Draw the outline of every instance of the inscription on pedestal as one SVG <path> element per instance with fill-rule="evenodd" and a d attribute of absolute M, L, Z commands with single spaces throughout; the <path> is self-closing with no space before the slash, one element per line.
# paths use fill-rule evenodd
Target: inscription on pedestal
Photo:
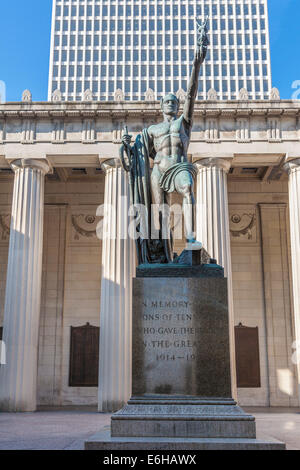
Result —
<path fill-rule="evenodd" d="M 205 279 L 143 278 L 134 280 L 133 319 L 133 395 L 150 394 L 169 395 L 208 396 L 230 396 L 229 346 L 228 341 L 228 320 L 226 279 Z"/>
<path fill-rule="evenodd" d="M 184 300 L 180 301 L 162 300 L 151 300 L 148 302 L 143 302 L 144 311 L 142 333 L 144 337 L 143 345 L 147 351 L 147 355 L 150 360 L 158 362 L 163 361 L 170 361 L 174 363 L 173 367 L 180 367 L 180 362 L 196 361 L 196 336 L 200 334 L 199 328 L 193 327 L 193 314 L 191 313 L 190 302 Z"/>

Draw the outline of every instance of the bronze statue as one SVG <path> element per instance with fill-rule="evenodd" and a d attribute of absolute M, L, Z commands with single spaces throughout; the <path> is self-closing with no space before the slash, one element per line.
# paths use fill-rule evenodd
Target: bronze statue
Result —
<path fill-rule="evenodd" d="M 143 205 L 146 210 L 144 216 L 140 215 L 138 227 L 143 229 L 141 236 L 136 242 L 139 264 L 156 263 L 169 263 L 173 262 L 172 232 L 169 228 L 166 236 L 166 225 L 168 226 L 168 214 L 165 213 L 170 204 L 170 194 L 175 191 L 183 196 L 183 210 L 186 239 L 191 248 L 202 247 L 195 239 L 195 224 L 193 184 L 196 171 L 192 163 L 188 162 L 187 153 L 192 129 L 194 106 L 198 90 L 198 80 L 200 68 L 205 58 L 209 42 L 207 36 L 207 20 L 202 24 L 197 23 L 198 35 L 197 46 L 182 115 L 178 119 L 179 101 L 174 94 L 168 94 L 160 101 L 164 119 L 160 124 L 150 126 L 137 136 L 135 144 L 131 146 L 131 137 L 128 133 L 126 127 L 123 137 L 123 144 L 120 150 L 120 156 L 124 169 L 129 172 L 129 178 L 131 193 L 131 203 L 136 206 Z M 156 240 L 150 237 L 153 215 L 151 208 L 151 204 L 159 204 L 162 208 L 159 214 L 160 221 L 159 236 Z M 154 160 L 153 170 L 150 172 L 149 158 Z"/>

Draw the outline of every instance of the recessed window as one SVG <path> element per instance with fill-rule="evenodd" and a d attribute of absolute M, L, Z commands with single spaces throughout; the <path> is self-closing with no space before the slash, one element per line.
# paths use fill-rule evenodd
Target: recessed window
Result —
<path fill-rule="evenodd" d="M 258 327 L 246 327 L 241 324 L 235 327 L 235 336 L 236 358 L 237 382 L 237 387 L 246 388 L 261 388 L 260 367 L 259 338 Z"/>
<path fill-rule="evenodd" d="M 71 327 L 70 350 L 69 384 L 70 387 L 97 387 L 98 385 L 99 346 L 99 327 L 93 326 L 88 323 L 86 325 L 78 327 Z"/>
<path fill-rule="evenodd" d="M 84 168 L 72 168 L 72 174 L 77 175 L 87 175 L 87 170 Z"/>
<path fill-rule="evenodd" d="M 246 167 L 244 169 L 243 167 L 241 173 L 244 174 L 256 174 L 258 172 L 258 168 Z"/>

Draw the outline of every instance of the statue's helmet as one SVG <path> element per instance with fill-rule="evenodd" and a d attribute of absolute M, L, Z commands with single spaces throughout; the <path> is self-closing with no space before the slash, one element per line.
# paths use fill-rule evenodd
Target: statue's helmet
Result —
<path fill-rule="evenodd" d="M 179 107 L 179 103 L 180 104 L 178 99 L 175 94 L 171 93 L 170 93 L 166 95 L 162 98 L 161 99 L 161 107 L 163 106 L 164 102 L 168 100 L 172 100 L 176 101 L 176 102 Z"/>

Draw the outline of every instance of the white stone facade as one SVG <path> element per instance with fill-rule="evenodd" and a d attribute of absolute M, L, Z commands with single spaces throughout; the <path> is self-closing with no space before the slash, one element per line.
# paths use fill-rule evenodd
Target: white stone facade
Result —
<path fill-rule="evenodd" d="M 97 238 L 97 207 L 110 197 L 110 202 L 117 205 L 117 193 L 105 193 L 105 183 L 115 190 L 117 181 L 124 185 L 125 177 L 114 161 L 112 169 L 104 172 L 100 165 L 117 158 L 124 124 L 134 136 L 143 128 L 161 119 L 159 104 L 118 102 L 112 103 L 9 103 L 0 106 L 0 325 L 4 327 L 4 340 L 9 344 L 16 337 L 18 346 L 14 361 L 0 367 L 1 378 L 8 373 L 10 392 L 1 386 L 0 405 L 2 409 L 32 410 L 38 405 L 98 404 L 100 410 L 105 408 L 105 400 L 125 401 L 130 391 L 130 368 L 126 366 L 130 357 L 129 334 L 122 337 L 119 331 L 129 331 L 130 319 L 129 298 L 118 289 L 121 281 L 130 283 L 130 273 L 134 270 L 129 246 L 125 244 L 121 250 L 116 240 L 108 247 Z M 219 225 L 207 217 L 207 233 L 213 234 L 218 244 L 213 256 L 220 256 L 232 274 L 233 316 L 231 327 L 241 324 L 259 328 L 261 388 L 238 388 L 237 395 L 241 405 L 299 406 L 299 372 L 296 364 L 293 342 L 299 339 L 299 245 L 299 209 L 297 189 L 298 185 L 300 148 L 300 104 L 292 101 L 244 102 L 196 102 L 194 125 L 189 153 L 198 168 L 207 168 L 208 162 L 218 161 L 225 172 L 217 178 L 217 189 L 226 190 L 225 177 L 227 171 L 228 207 L 223 207 L 227 197 L 218 198 L 223 219 L 229 224 L 230 240 L 225 238 L 222 220 Z M 88 323 L 103 328 L 100 343 L 100 370 L 99 395 L 96 387 L 69 387 L 70 328 Z M 38 246 L 42 238 L 35 232 L 38 242 L 21 247 L 22 258 L 15 258 L 15 235 L 31 233 L 23 211 L 25 206 L 30 223 L 41 228 L 42 214 L 44 218 L 42 259 Z M 30 174 L 35 182 L 46 180 L 39 187 L 39 191 L 21 192 L 11 167 Z M 20 382 L 23 371 L 35 373 L 33 355 L 37 353 L 35 343 L 27 343 L 26 334 L 35 335 L 39 328 L 37 374 L 25 387 Z M 20 230 L 9 222 L 21 210 L 12 203 L 14 193 L 18 199 L 25 221 Z M 111 298 L 105 286 L 103 272 L 115 297 L 114 320 L 109 326 L 105 317 L 112 307 Z M 198 202 L 202 197 L 204 177 L 199 171 L 195 191 Z M 41 276 L 34 283 L 34 292 L 30 286 L 33 278 L 24 275 L 35 260 L 34 276 Z M 27 349 L 32 363 L 22 365 L 20 352 Z M 116 372 L 112 380 L 105 382 L 104 366 Z M 213 195 L 212 177 L 205 175 L 208 194 Z M 28 300 L 33 294 L 37 303 L 25 305 L 24 294 Z M 11 323 L 20 321 L 27 327 L 18 329 Z M 184 241 L 177 241 L 175 249 L 180 252 Z M 198 234 L 204 229 L 198 218 Z M 112 171 L 117 172 L 108 182 L 108 173 Z M 24 288 L 16 288 L 18 281 Z M 7 394 L 12 401 L 7 405 Z M 113 256 L 115 269 L 110 263 Z M 105 324 L 109 328 L 105 337 Z M 241 135 L 241 128 L 248 130 Z M 40 310 L 37 302 L 40 294 Z M 231 262 L 225 261 L 231 255 Z"/>

